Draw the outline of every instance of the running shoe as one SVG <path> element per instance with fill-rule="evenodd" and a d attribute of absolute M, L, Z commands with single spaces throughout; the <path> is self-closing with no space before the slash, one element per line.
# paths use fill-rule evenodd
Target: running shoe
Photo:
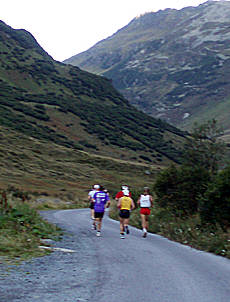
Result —
<path fill-rule="evenodd" d="M 128 226 L 126 226 L 125 229 L 126 234 L 129 234 L 130 232 Z"/>
<path fill-rule="evenodd" d="M 92 224 L 91 228 L 92 230 L 96 230 L 96 225 L 94 224 Z"/>
<path fill-rule="evenodd" d="M 96 236 L 99 237 L 101 236 L 101 232 L 99 231 L 97 231 Z"/>
<path fill-rule="evenodd" d="M 143 234 L 143 238 L 146 238 L 147 236 L 147 232 L 144 232 Z"/>
<path fill-rule="evenodd" d="M 125 239 L 124 233 L 120 233 L 120 239 Z"/>

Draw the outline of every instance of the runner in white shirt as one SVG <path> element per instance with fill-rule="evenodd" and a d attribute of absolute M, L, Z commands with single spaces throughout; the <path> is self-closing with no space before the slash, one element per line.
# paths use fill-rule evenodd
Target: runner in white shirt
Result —
<path fill-rule="evenodd" d="M 94 201 L 93 199 L 94 195 L 100 187 L 99 185 L 94 185 L 92 190 L 88 193 L 88 199 L 90 203 L 89 207 L 91 210 L 91 218 L 93 221 L 92 225 L 92 229 L 96 229 L 95 219 L 94 214 Z"/>
<path fill-rule="evenodd" d="M 148 218 L 151 212 L 150 207 L 152 207 L 153 203 L 153 199 L 152 195 L 150 195 L 148 187 L 145 187 L 144 190 L 143 194 L 140 196 L 137 202 L 141 209 L 140 208 L 140 213 L 142 225 L 143 231 L 143 236 L 144 238 L 147 236 L 148 224 L 149 226 Z"/>

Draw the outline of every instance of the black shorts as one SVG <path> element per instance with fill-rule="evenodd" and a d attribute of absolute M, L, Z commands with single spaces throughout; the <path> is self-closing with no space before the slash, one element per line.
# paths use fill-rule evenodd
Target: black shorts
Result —
<path fill-rule="evenodd" d="M 121 218 L 128 219 L 130 216 L 130 211 L 128 210 L 120 210 L 119 215 Z"/>
<path fill-rule="evenodd" d="M 104 214 L 104 212 L 95 212 L 94 214 L 94 218 L 103 218 Z"/>
<path fill-rule="evenodd" d="M 94 209 L 94 202 L 90 202 L 90 206 L 89 207 L 90 209 Z"/>

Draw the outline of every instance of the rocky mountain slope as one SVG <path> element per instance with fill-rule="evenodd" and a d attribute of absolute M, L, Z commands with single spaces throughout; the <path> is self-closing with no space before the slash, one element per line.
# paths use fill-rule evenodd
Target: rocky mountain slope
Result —
<path fill-rule="evenodd" d="M 194 121 L 202 122 L 213 117 L 220 120 L 225 129 L 230 129 L 229 111 L 230 105 L 230 1 L 209 1 L 197 7 L 188 7 L 180 10 L 168 9 L 154 13 L 148 13 L 134 19 L 126 26 L 110 37 L 98 43 L 90 49 L 65 61 L 65 63 L 73 64 L 91 72 L 103 75 L 112 79 L 114 85 L 133 105 L 152 116 L 163 119 L 174 125 L 184 128 L 190 128 Z"/>
<path fill-rule="evenodd" d="M 49 186 L 60 187 L 60 180 L 64 184 L 79 186 L 82 182 L 87 188 L 94 179 L 115 183 L 115 179 L 125 179 L 132 169 L 132 175 L 138 178 L 139 172 L 144 177 L 144 171 L 150 166 L 179 160 L 180 154 L 180 145 L 184 138 L 184 133 L 176 128 L 142 113 L 129 104 L 125 98 L 115 90 L 108 79 L 85 72 L 76 67 L 54 61 L 38 44 L 32 35 L 24 30 L 15 30 L 0 21 L 0 137 L 1 169 L 0 186 L 8 183 L 23 184 L 27 183 L 29 187 L 45 187 Z"/>

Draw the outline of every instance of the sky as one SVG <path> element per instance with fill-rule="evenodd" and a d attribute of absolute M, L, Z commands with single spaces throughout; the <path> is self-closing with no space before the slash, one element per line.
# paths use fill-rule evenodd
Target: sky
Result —
<path fill-rule="evenodd" d="M 1 0 L 0 19 L 13 28 L 18 29 L 24 29 L 30 32 L 44 49 L 47 52 L 57 61 L 62 61 L 88 49 L 98 42 L 110 36 L 130 22 L 134 18 L 148 12 L 155 12 L 161 9 L 170 8 L 180 9 L 189 6 L 196 6 L 207 1 L 197 0 Z"/>

